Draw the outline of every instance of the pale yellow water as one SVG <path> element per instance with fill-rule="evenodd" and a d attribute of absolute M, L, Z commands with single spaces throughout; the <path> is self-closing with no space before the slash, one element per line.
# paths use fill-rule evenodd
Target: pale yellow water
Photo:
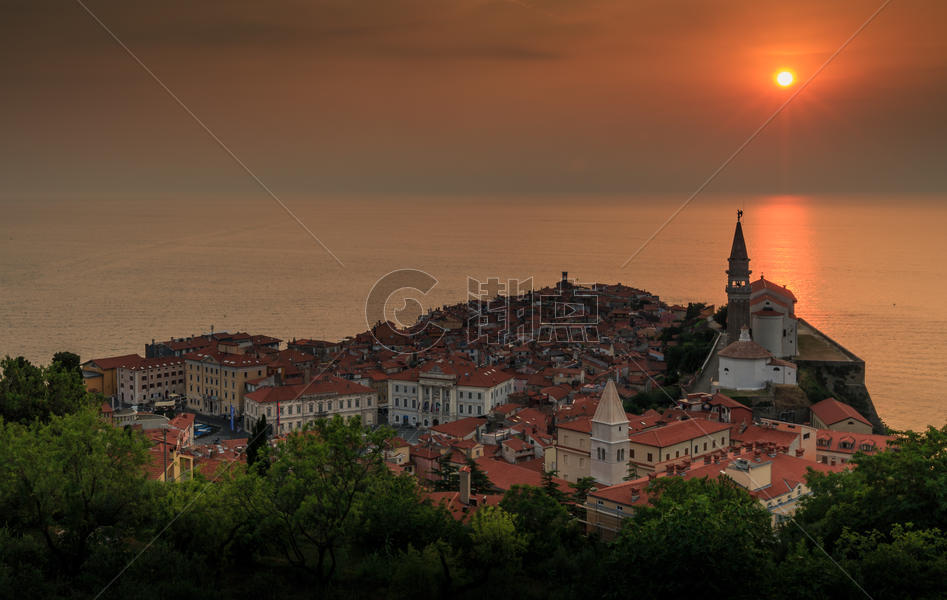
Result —
<path fill-rule="evenodd" d="M 745 229 L 753 273 L 789 286 L 799 298 L 797 312 L 868 362 L 868 386 L 881 416 L 891 427 L 918 428 L 947 421 L 943 391 L 947 385 L 947 203 L 944 198 L 842 197 L 699 197 L 624 270 L 619 267 L 684 199 L 677 197 L 595 197 L 287 198 L 286 203 L 346 263 L 343 269 L 276 205 L 265 198 L 50 201 L 0 200 L 0 354 L 21 354 L 40 363 L 62 348 L 90 357 L 142 351 L 146 341 L 216 330 L 245 330 L 278 336 L 336 339 L 365 330 L 364 300 L 374 281 L 394 268 L 420 268 L 440 280 L 424 303 L 433 306 L 465 300 L 467 277 L 534 278 L 540 286 L 556 281 L 563 269 L 583 281 L 619 282 L 648 289 L 670 302 L 702 301 L 718 304 L 724 301 L 725 269 L 737 207 L 746 209 Z"/>

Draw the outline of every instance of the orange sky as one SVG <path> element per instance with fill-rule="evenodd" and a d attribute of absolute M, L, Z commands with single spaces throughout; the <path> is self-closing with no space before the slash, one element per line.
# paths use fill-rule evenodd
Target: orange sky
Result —
<path fill-rule="evenodd" d="M 880 5 L 880 0 L 820 1 L 646 2 L 583 0 L 424 0 L 165 2 L 148 4 L 111 0 L 86 0 L 90 8 L 276 192 L 299 195 L 342 192 L 448 193 L 693 191 L 791 92 L 773 85 L 773 72 L 788 67 L 803 81 Z M 258 193 L 251 181 L 75 3 L 48 0 L 7 1 L 0 36 L 2 198 Z M 947 2 L 896 0 L 711 187 L 711 191 L 796 192 L 943 192 L 947 187 L 947 48 L 943 31 Z"/>

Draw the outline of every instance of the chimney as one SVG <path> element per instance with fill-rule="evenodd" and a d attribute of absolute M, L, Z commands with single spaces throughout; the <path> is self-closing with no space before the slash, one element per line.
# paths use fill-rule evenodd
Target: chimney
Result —
<path fill-rule="evenodd" d="M 463 505 L 467 505 L 470 503 L 471 495 L 471 474 L 469 466 L 464 466 L 459 471 L 459 487 L 460 485 L 459 496 L 460 501 Z"/>
<path fill-rule="evenodd" d="M 640 497 L 640 492 L 639 488 L 637 488 L 633 487 L 632 489 L 631 487 L 631 501 L 634 502 L 638 501 Z"/>
<path fill-rule="evenodd" d="M 709 465 L 711 460 L 711 459 L 710 455 L 706 455 L 703 457 L 704 465 Z"/>
<path fill-rule="evenodd" d="M 304 368 L 303 370 L 304 380 L 304 384 L 309 384 L 311 381 L 311 366 L 307 364 Z"/>

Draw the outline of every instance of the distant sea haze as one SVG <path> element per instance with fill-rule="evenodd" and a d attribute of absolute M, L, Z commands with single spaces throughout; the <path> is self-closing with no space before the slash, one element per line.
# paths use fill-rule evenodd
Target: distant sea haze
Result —
<path fill-rule="evenodd" d="M 947 404 L 940 398 L 947 385 L 947 218 L 947 197 L 744 196 L 698 198 L 625 268 L 619 268 L 681 203 L 683 197 L 347 197 L 287 198 L 286 203 L 345 264 L 342 268 L 302 228 L 266 198 L 45 201 L 0 200 L 0 352 L 46 364 L 55 351 L 71 350 L 86 358 L 140 352 L 148 341 L 218 330 L 244 330 L 288 339 L 302 337 L 336 340 L 366 330 L 365 300 L 375 280 L 395 269 L 422 269 L 438 280 L 428 295 L 417 297 L 427 308 L 466 300 L 467 278 L 534 279 L 536 288 L 555 283 L 563 270 L 582 282 L 622 283 L 651 291 L 670 303 L 700 301 L 718 305 L 725 302 L 725 270 L 737 209 L 744 209 L 744 227 L 753 273 L 789 287 L 798 297 L 797 312 L 867 362 L 867 384 L 881 418 L 891 427 L 917 429 L 947 423 Z"/>

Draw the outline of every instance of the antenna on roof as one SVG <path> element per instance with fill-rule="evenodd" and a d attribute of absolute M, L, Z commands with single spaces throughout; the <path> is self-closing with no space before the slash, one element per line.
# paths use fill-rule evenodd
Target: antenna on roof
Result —
<path fill-rule="evenodd" d="M 744 212 L 742 209 L 738 209 L 737 214 L 738 222 L 740 222 Z"/>

